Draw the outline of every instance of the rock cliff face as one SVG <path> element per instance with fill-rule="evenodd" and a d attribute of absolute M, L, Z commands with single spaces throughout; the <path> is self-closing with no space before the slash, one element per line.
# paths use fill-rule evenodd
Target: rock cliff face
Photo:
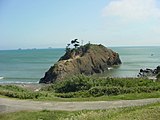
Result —
<path fill-rule="evenodd" d="M 66 51 L 65 55 L 60 58 L 59 61 L 46 72 L 44 77 L 40 79 L 39 83 L 53 83 L 58 80 L 63 80 L 67 77 L 69 77 L 73 75 L 81 74 L 90 75 L 97 73 L 101 73 L 108 69 L 108 67 L 121 64 L 121 61 L 119 57 L 119 54 L 107 48 L 102 45 L 99 45 L 87 44 L 85 45 L 80 47 L 76 49 L 70 49 Z"/>

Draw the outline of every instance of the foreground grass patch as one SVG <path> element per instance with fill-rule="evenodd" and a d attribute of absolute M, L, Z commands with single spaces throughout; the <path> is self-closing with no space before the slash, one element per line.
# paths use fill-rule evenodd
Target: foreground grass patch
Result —
<path fill-rule="evenodd" d="M 65 112 L 51 111 L 45 110 L 41 110 L 43 111 L 24 111 L 13 113 L 4 114 L 0 114 L 0 120 L 58 120 L 59 117 L 63 117 L 64 115 L 64 117 L 68 114 L 70 113 Z"/>
<path fill-rule="evenodd" d="M 45 101 L 60 101 L 65 102 L 80 101 L 106 101 L 121 100 L 133 100 L 140 99 L 155 98 L 160 98 L 160 91 L 154 91 L 156 92 L 148 93 L 137 93 L 117 95 L 111 96 L 106 96 L 94 97 L 80 98 L 81 97 L 77 98 L 61 98 L 53 96 L 53 97 L 40 98 L 36 100 Z"/>
<path fill-rule="evenodd" d="M 134 99 L 155 98 L 159 98 L 160 96 L 160 82 L 155 82 L 151 80 L 146 79 L 134 78 L 94 78 L 88 77 L 81 75 L 83 76 L 79 76 L 71 78 L 65 81 L 60 81 L 54 84 L 49 85 L 45 86 L 39 91 L 32 91 L 18 86 L 12 85 L 0 85 L 0 97 L 2 96 L 6 96 L 11 98 L 26 99 L 40 100 L 59 101 L 90 101 L 121 100 Z"/>
<path fill-rule="evenodd" d="M 24 111 L 13 113 L 0 114 L 0 120 L 158 120 L 160 117 L 160 103 L 156 103 L 150 105 L 135 107 L 130 107 L 114 109 L 106 110 L 84 111 L 74 111 L 70 112 L 64 111 L 50 111 L 46 110 L 40 111 Z"/>

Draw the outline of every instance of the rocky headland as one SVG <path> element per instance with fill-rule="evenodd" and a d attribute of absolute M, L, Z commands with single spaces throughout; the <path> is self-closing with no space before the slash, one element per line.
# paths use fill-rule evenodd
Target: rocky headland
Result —
<path fill-rule="evenodd" d="M 57 63 L 56 63 L 46 72 L 44 77 L 40 79 L 39 83 L 53 83 L 58 80 L 63 80 L 68 77 L 70 77 L 74 75 L 82 74 L 87 75 L 92 75 L 98 73 L 102 73 L 105 71 L 107 71 L 110 66 L 116 65 L 120 65 L 121 63 L 121 61 L 119 57 L 119 54 L 107 48 L 102 45 L 90 44 L 90 43 L 83 46 L 78 47 L 75 44 L 75 48 L 66 48 L 66 53 L 59 59 Z"/>

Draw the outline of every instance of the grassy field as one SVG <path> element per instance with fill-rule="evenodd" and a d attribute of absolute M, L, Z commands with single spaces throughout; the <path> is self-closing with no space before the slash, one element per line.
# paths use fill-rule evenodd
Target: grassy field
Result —
<path fill-rule="evenodd" d="M 134 100 L 139 99 L 154 98 L 160 98 L 160 91 L 154 91 L 156 92 L 148 93 L 142 93 L 126 94 L 119 95 L 107 96 L 94 97 L 80 98 L 60 98 L 53 95 L 46 97 L 42 97 L 44 96 L 37 98 L 39 99 L 32 99 L 30 100 L 41 101 L 51 101 L 66 102 L 74 102 L 78 101 L 76 102 L 81 101 L 108 101 L 123 100 Z M 6 96 L 1 95 L 0 94 L 0 98 L 11 98 Z M 16 99 L 20 99 L 18 98 L 13 98 Z"/>
<path fill-rule="evenodd" d="M 70 112 L 64 111 L 50 111 L 46 110 L 38 111 L 24 111 L 12 113 L 4 114 L 0 114 L 0 120 L 158 120 L 160 117 L 160 103 L 154 103 L 156 104 L 145 105 L 147 106 L 134 107 L 130 107 L 114 109 L 106 110 L 87 111 L 74 111 Z"/>
<path fill-rule="evenodd" d="M 61 81 L 43 88 L 39 91 L 32 91 L 28 89 L 21 87 L 13 85 L 0 85 L 0 97 L 7 97 L 17 99 L 27 99 L 45 101 L 91 101 L 126 100 L 142 99 L 149 98 L 160 98 L 160 82 L 155 82 L 151 80 L 146 79 L 128 78 L 92 78 L 84 76 L 78 76 L 65 81 Z M 107 120 L 158 120 L 160 117 L 160 103 L 153 104 L 139 107 L 133 107 L 114 109 L 107 110 L 85 111 L 86 110 L 80 111 L 74 111 L 70 112 L 64 111 L 50 111 L 46 110 L 38 111 L 24 111 L 12 113 L 0 114 L 0 120 Z"/>
<path fill-rule="evenodd" d="M 155 98 L 159 98 L 160 96 L 160 82 L 155 82 L 151 80 L 146 79 L 134 78 L 94 78 L 83 76 L 78 76 L 72 78 L 65 81 L 61 81 L 54 84 L 52 84 L 48 86 L 42 87 L 42 88 L 39 92 L 29 90 L 18 86 L 12 85 L 0 85 L 0 97 L 4 96 L 12 98 L 25 99 L 39 100 L 60 101 L 87 101 L 118 100 L 129 100 L 134 99 Z"/>

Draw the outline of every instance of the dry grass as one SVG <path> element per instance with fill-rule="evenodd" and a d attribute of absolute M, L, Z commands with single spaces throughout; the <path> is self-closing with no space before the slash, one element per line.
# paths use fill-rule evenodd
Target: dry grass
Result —
<path fill-rule="evenodd" d="M 0 120 L 39 120 L 158 120 L 160 117 L 160 103 L 157 103 L 153 104 L 144 106 L 134 107 L 121 108 L 115 109 L 105 110 L 87 111 L 86 110 L 82 111 L 66 112 L 68 111 L 50 111 L 46 110 L 40 111 L 25 111 L 13 113 L 5 114 L 0 114 Z"/>

